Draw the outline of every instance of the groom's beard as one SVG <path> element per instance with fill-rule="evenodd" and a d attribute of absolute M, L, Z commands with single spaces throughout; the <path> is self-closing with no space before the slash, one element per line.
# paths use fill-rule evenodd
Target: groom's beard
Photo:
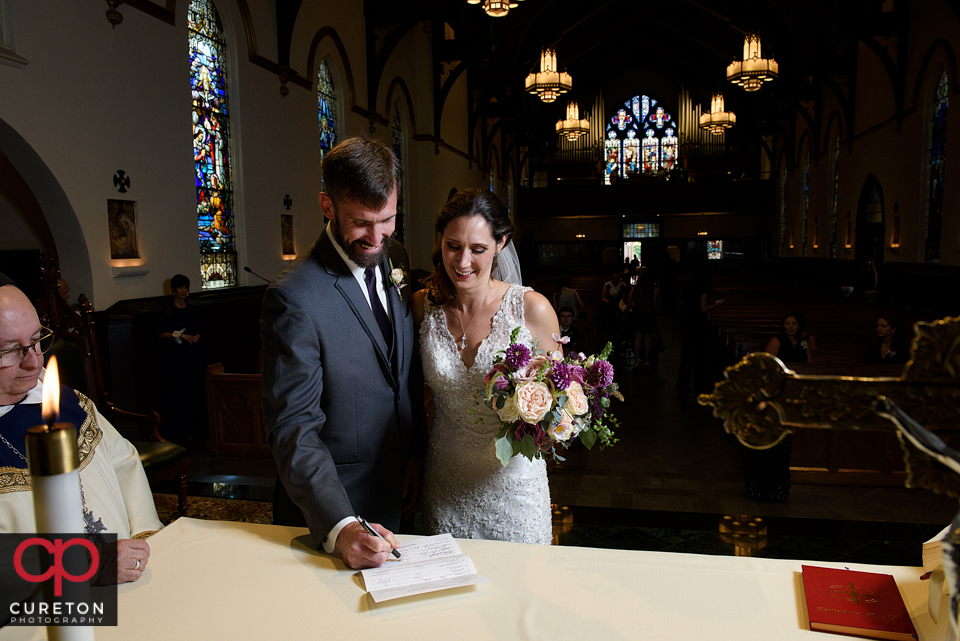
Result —
<path fill-rule="evenodd" d="M 352 261 L 362 268 L 375 267 L 379 265 L 388 251 L 391 242 L 391 237 L 386 235 L 382 237 L 379 251 L 375 254 L 368 254 L 361 248 L 359 239 L 354 241 L 348 245 L 347 241 L 337 221 L 332 219 L 330 226 L 332 229 L 334 239 Z"/>

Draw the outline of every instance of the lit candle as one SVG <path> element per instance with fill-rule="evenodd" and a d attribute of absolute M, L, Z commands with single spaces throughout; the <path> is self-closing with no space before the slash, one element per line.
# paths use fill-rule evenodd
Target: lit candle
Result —
<path fill-rule="evenodd" d="M 26 435 L 26 445 L 29 471 L 31 478 L 37 533 L 84 533 L 77 446 L 77 428 L 71 423 L 56 422 L 59 414 L 59 384 L 56 358 L 52 356 L 47 366 L 42 389 L 42 413 L 44 424 L 29 428 Z M 92 641 L 94 637 L 93 627 L 61 626 L 49 625 L 46 630 L 50 641 Z M 80 596 L 77 589 L 72 594 Z"/>

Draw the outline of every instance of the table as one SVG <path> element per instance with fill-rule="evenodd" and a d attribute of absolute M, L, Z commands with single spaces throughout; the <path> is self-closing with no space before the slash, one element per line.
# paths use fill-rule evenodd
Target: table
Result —
<path fill-rule="evenodd" d="M 149 539 L 152 552 L 149 567 L 138 582 L 119 587 L 119 626 L 96 628 L 97 641 L 168 639 L 236 640 L 311 639 L 521 640 L 648 639 L 652 641 L 671 639 L 828 641 L 842 638 L 808 630 L 800 575 L 801 561 L 519 544 L 487 541 L 459 540 L 458 545 L 493 582 L 376 604 L 366 595 L 360 574 L 347 568 L 340 559 L 309 548 L 307 529 L 180 518 Z M 947 600 L 943 598 L 938 627 L 927 613 L 927 583 L 919 580 L 921 568 L 817 563 L 824 566 L 893 574 L 922 641 L 941 641 L 947 632 Z M 0 640 L 43 638 L 43 628 L 0 629 Z"/>

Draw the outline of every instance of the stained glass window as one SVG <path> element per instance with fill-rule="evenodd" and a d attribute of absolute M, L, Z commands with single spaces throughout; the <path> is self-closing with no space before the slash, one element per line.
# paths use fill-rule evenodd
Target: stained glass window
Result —
<path fill-rule="evenodd" d="M 660 227 L 658 223 L 624 223 L 622 227 L 622 234 L 624 239 L 660 237 Z"/>
<path fill-rule="evenodd" d="M 719 260 L 723 258 L 723 240 L 713 240 L 708 242 L 707 251 L 707 258 L 711 260 Z"/>
<path fill-rule="evenodd" d="M 336 93 L 328 67 L 325 61 L 321 61 L 318 71 L 318 110 L 320 141 L 320 160 L 322 161 L 326 153 L 330 151 L 336 144 L 337 104 Z"/>
<path fill-rule="evenodd" d="M 658 147 L 658 141 L 652 129 L 647 129 L 643 142 L 643 169 L 644 173 L 653 173 L 657 171 L 659 158 Z"/>
<path fill-rule="evenodd" d="M 677 126 L 673 118 L 656 100 L 645 95 L 637 95 L 626 101 L 615 112 L 606 125 L 604 184 L 610 184 L 610 177 L 615 169 L 621 179 L 637 173 L 654 174 L 662 170 L 670 172 L 676 168 L 678 151 Z"/>
<path fill-rule="evenodd" d="M 625 175 L 638 172 L 640 163 L 639 160 L 640 141 L 636 138 L 636 131 L 631 129 L 628 133 L 627 138 L 623 140 L 623 166 Z"/>
<path fill-rule="evenodd" d="M 839 162 L 840 142 L 838 134 L 835 140 L 833 166 L 834 171 L 833 180 L 833 193 L 831 223 L 831 257 L 836 259 L 837 253 L 837 213 L 838 199 L 839 177 Z"/>
<path fill-rule="evenodd" d="M 805 156 L 804 175 L 802 185 L 803 218 L 802 237 L 802 255 L 807 256 L 808 227 L 809 209 L 809 191 L 810 169 L 810 153 L 808 150 Z"/>
<path fill-rule="evenodd" d="M 926 249 L 925 254 L 926 262 L 940 263 L 940 252 L 943 206 L 943 191 L 947 109 L 948 105 L 948 93 L 947 76 L 945 70 L 941 74 L 934 97 L 932 108 L 930 134 L 930 154 Z"/>
<path fill-rule="evenodd" d="M 398 104 L 394 102 L 391 118 L 392 144 L 392 149 L 398 161 L 400 168 L 400 182 L 397 197 L 397 206 L 395 236 L 402 244 L 404 241 L 404 217 L 403 194 L 404 173 L 403 134 Z"/>
<path fill-rule="evenodd" d="M 662 166 L 668 173 L 676 168 L 678 148 L 678 139 L 674 134 L 674 129 L 669 127 L 664 131 L 664 135 L 661 139 L 661 160 Z"/>
<path fill-rule="evenodd" d="M 229 119 L 224 56 L 225 44 L 220 19 L 211 0 L 191 0 L 188 16 L 193 130 L 198 223 L 201 258 L 201 286 L 208 289 L 236 285 L 236 268 L 235 233 L 229 147 Z"/>
<path fill-rule="evenodd" d="M 620 143 L 615 131 L 609 130 L 607 134 L 607 139 L 605 142 L 605 151 L 606 163 L 604 180 L 606 184 L 610 184 L 610 175 L 617 169 L 618 176 L 621 174 L 620 169 L 621 164 L 620 147 Z"/>

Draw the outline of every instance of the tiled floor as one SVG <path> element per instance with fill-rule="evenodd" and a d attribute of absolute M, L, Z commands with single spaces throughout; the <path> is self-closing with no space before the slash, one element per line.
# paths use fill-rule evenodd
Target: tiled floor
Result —
<path fill-rule="evenodd" d="M 745 499 L 741 468 L 742 446 L 724 431 L 709 409 L 698 406 L 694 395 L 674 392 L 680 349 L 679 334 L 668 316 L 661 318 L 661 329 L 669 349 L 662 355 L 659 369 L 616 374 L 626 401 L 614 409 L 620 419 L 619 442 L 613 449 L 589 452 L 579 446 L 570 450 L 566 468 L 550 475 L 552 501 L 557 504 L 555 531 L 558 544 L 691 553 L 742 555 L 824 561 L 920 565 L 920 545 L 950 521 L 958 508 L 956 501 L 921 490 L 803 485 L 794 485 L 786 504 L 762 503 Z M 190 494 L 271 501 L 276 470 L 271 460 L 218 459 L 196 455 L 191 457 Z M 743 526 L 756 519 L 764 535 L 735 537 L 730 531 L 735 520 Z"/>

